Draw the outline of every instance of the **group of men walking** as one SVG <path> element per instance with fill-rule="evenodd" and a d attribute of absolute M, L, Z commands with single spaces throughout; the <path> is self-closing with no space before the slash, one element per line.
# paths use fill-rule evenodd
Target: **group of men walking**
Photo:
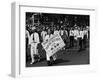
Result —
<path fill-rule="evenodd" d="M 89 29 L 85 28 L 78 28 L 80 29 L 76 28 L 75 29 L 71 29 L 70 32 L 70 47 L 73 47 L 74 45 L 74 41 L 77 41 L 79 46 L 79 51 L 80 51 L 84 48 L 85 50 L 87 41 L 89 38 Z"/>
<path fill-rule="evenodd" d="M 28 48 L 30 51 L 31 59 L 31 63 L 29 64 L 34 64 L 35 62 L 40 61 L 40 57 L 41 57 L 38 52 L 39 51 L 38 46 L 38 44 L 42 44 L 42 42 L 47 41 L 55 34 L 59 34 L 63 40 L 66 46 L 65 47 L 66 49 L 67 47 L 66 48 L 67 44 L 68 46 L 67 39 L 70 39 L 70 46 L 68 47 L 74 47 L 74 41 L 77 40 L 75 41 L 79 42 L 79 50 L 82 50 L 83 46 L 85 49 L 86 45 L 86 42 L 89 37 L 88 34 L 89 36 L 89 29 L 83 28 L 73 27 L 69 29 L 71 30 L 66 30 L 66 28 L 57 29 L 55 26 L 53 30 L 52 31 L 49 27 L 46 31 L 46 29 L 44 26 L 41 32 L 38 32 L 37 28 L 35 26 L 32 30 L 32 31 L 31 35 L 30 33 L 27 29 L 26 32 L 26 54 L 28 53 L 27 50 Z M 46 55 L 47 64 L 50 65 L 57 59 L 57 55 L 56 54 L 52 56 L 48 56 L 47 52 Z M 52 58 L 52 62 L 51 60 Z"/>

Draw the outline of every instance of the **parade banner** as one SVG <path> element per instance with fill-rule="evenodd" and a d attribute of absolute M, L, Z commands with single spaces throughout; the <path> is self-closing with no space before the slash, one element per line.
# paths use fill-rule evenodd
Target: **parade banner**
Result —
<path fill-rule="evenodd" d="M 56 34 L 52 36 L 49 40 L 42 43 L 43 48 L 45 49 L 47 55 L 48 54 L 50 56 L 54 55 L 54 54 L 65 46 L 64 42 L 59 34 Z"/>

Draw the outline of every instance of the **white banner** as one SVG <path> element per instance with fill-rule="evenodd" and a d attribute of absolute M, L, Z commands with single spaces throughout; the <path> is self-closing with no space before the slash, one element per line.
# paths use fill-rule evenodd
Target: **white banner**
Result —
<path fill-rule="evenodd" d="M 49 40 L 42 43 L 42 45 L 44 48 L 46 52 L 46 54 L 48 54 L 50 56 L 54 55 L 54 54 L 65 46 L 64 42 L 60 36 L 59 34 L 56 34 L 52 36 Z"/>

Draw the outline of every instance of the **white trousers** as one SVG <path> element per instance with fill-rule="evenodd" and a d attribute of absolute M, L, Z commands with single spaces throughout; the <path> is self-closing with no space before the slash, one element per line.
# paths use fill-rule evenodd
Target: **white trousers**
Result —
<path fill-rule="evenodd" d="M 52 57 L 47 54 L 49 53 L 46 53 L 46 60 L 49 61 L 50 61 L 50 57 Z M 53 60 L 55 61 L 57 59 L 57 55 L 56 54 L 52 56 Z"/>
<path fill-rule="evenodd" d="M 49 61 L 50 61 L 50 57 L 46 52 L 46 60 Z"/>
<path fill-rule="evenodd" d="M 31 43 L 31 57 L 33 63 L 34 61 L 35 63 L 34 54 L 38 54 L 38 52 L 37 47 L 38 43 Z"/>

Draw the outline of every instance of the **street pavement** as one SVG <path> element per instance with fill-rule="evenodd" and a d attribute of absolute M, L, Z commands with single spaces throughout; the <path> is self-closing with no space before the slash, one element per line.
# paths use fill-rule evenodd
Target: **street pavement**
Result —
<path fill-rule="evenodd" d="M 60 66 L 64 65 L 62 66 L 67 65 L 65 66 L 72 65 L 88 65 L 89 63 L 89 50 L 88 46 L 87 48 L 80 51 L 79 52 L 79 47 L 77 46 L 75 46 L 71 48 L 63 49 L 61 50 L 56 53 L 57 55 L 57 59 L 52 66 Z M 42 57 L 40 61 L 34 64 L 30 64 L 30 59 L 28 62 L 27 60 L 26 67 L 36 67 L 47 66 L 46 57 L 45 59 L 46 55 L 45 57 L 45 51 L 41 49 L 40 48 L 40 52 L 39 52 L 41 56 L 42 54 Z"/>

